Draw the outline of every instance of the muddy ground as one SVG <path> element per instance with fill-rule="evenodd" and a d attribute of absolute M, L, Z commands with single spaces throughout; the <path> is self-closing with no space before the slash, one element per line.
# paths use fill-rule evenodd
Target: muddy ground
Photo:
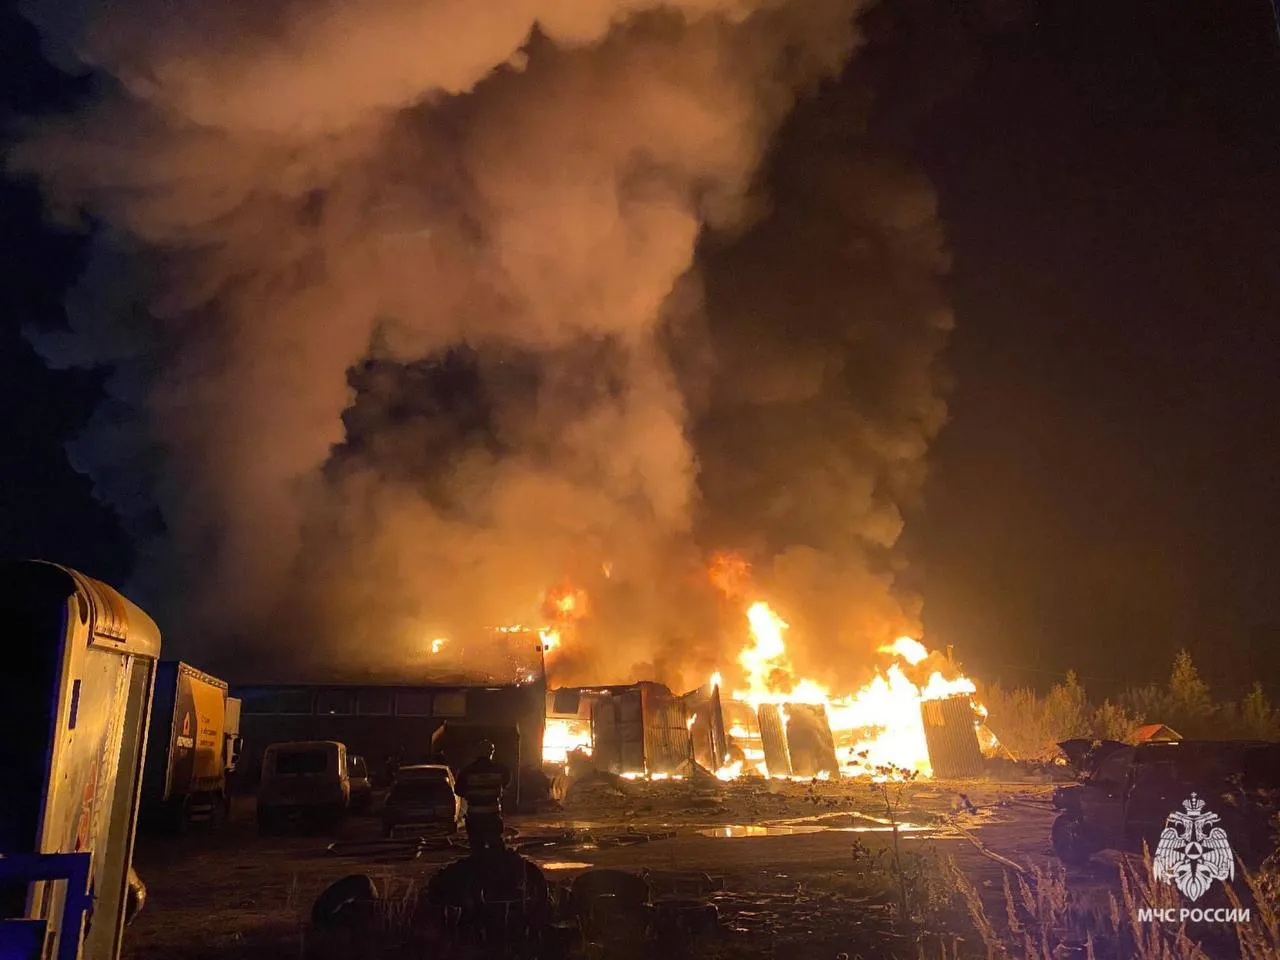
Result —
<path fill-rule="evenodd" d="M 935 957 L 940 926 L 968 937 L 969 955 L 987 955 L 963 924 L 941 912 L 924 924 L 904 922 L 899 905 L 903 886 L 911 885 L 912 913 L 927 913 L 929 889 L 943 886 L 949 858 L 973 885 L 994 917 L 1005 914 L 1002 857 L 1023 867 L 1056 865 L 1049 843 L 1050 783 L 917 783 L 904 788 L 896 818 L 900 823 L 899 870 L 892 867 L 892 833 L 881 789 L 862 782 L 612 782 L 576 785 L 562 803 L 508 821 L 520 841 L 578 831 L 573 840 L 522 851 L 542 866 L 549 880 L 564 882 L 595 866 L 664 874 L 691 870 L 707 874 L 724 889 L 710 896 L 721 918 L 713 935 L 683 945 L 690 955 L 725 957 L 918 957 L 923 937 Z M 127 960 L 178 960 L 439 955 L 453 951 L 433 933 L 408 934 L 410 904 L 432 874 L 460 852 L 436 849 L 407 860 L 404 853 L 337 855 L 328 848 L 333 839 L 361 841 L 379 836 L 377 815 L 352 818 L 332 835 L 258 837 L 249 800 L 217 832 L 170 838 L 140 838 L 134 862 L 149 891 L 145 907 L 125 936 Z M 350 873 L 368 873 L 385 895 L 379 934 L 339 935 L 316 930 L 307 922 L 313 900 L 329 883 Z M 1105 862 L 1071 880 L 1082 891 L 1107 889 L 1111 872 Z"/>

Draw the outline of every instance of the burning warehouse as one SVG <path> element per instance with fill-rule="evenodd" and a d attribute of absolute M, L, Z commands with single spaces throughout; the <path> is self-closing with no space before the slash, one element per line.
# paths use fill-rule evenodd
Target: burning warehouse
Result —
<path fill-rule="evenodd" d="M 728 753 L 717 688 L 703 687 L 678 696 L 660 683 L 642 682 L 628 685 L 564 688 L 548 691 L 543 750 L 544 763 L 572 773 L 575 758 L 589 759 L 592 766 L 627 777 L 665 778 L 683 776 L 693 771 L 693 763 L 708 771 L 721 769 Z"/>
<path fill-rule="evenodd" d="M 982 712 L 965 694 L 914 700 L 911 706 L 919 737 L 904 735 L 910 718 L 899 714 L 893 728 L 877 723 L 849 727 L 859 698 L 837 703 L 831 713 L 825 703 L 761 702 L 722 698 L 719 676 L 707 684 L 680 696 L 659 683 L 645 682 L 619 686 L 548 689 L 542 754 L 544 765 L 552 774 L 576 774 L 575 762 L 630 778 L 679 778 L 700 770 L 727 781 L 744 775 L 788 779 L 832 779 L 844 776 L 891 777 L 906 771 L 952 778 L 981 776 L 984 761 L 979 742 Z"/>
<path fill-rule="evenodd" d="M 277 739 L 329 739 L 343 742 L 377 768 L 388 758 L 420 762 L 438 754 L 441 742 L 484 728 L 493 742 L 506 743 L 503 760 L 514 770 L 540 770 L 553 779 L 593 768 L 632 778 L 677 778 L 704 772 L 728 781 L 741 776 L 803 779 L 914 774 L 965 777 L 980 774 L 983 762 L 977 739 L 982 711 L 970 698 L 976 689 L 949 657 L 930 653 L 920 642 L 905 636 L 881 647 L 869 680 L 844 695 L 798 673 L 787 645 L 788 624 L 763 600 L 744 605 L 746 630 L 731 683 L 718 671 L 696 688 L 677 694 L 656 669 L 637 683 L 550 686 L 559 673 L 588 673 L 579 657 L 582 647 L 599 641 L 580 632 L 591 611 L 584 589 L 561 586 L 549 592 L 543 610 L 547 626 L 500 626 L 472 639 L 432 637 L 423 642 L 417 682 L 400 676 L 383 682 L 274 685 L 240 689 L 250 770 L 256 750 Z M 478 675 L 472 654 L 480 652 L 502 675 Z"/>
<path fill-rule="evenodd" d="M 909 635 L 881 642 L 864 667 L 864 680 L 837 693 L 838 669 L 827 670 L 827 682 L 803 673 L 788 646 L 789 625 L 758 593 L 743 559 L 720 553 L 702 573 L 722 596 L 719 635 L 709 649 L 738 654 L 720 657 L 717 669 L 703 685 L 678 696 L 656 667 L 642 681 L 623 686 L 587 685 L 551 687 L 559 675 L 590 673 L 582 668 L 603 638 L 582 630 L 590 609 L 585 590 L 562 586 L 550 592 L 543 611 L 555 626 L 543 630 L 544 671 L 549 678 L 543 758 L 553 775 L 568 772 L 574 760 L 627 777 L 672 777 L 700 768 L 728 781 L 741 775 L 800 779 L 911 774 L 968 777 L 981 773 L 983 756 L 979 736 L 988 750 L 995 742 L 982 723 L 986 711 L 972 699 L 976 689 L 950 655 L 933 652 Z"/>

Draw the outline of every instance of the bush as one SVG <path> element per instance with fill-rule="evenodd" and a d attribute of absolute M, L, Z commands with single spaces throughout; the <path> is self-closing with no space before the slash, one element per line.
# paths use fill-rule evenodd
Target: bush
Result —
<path fill-rule="evenodd" d="M 1083 687 L 1074 673 L 1069 673 L 1064 683 L 1055 685 L 1046 697 L 1040 698 L 1028 687 L 1005 691 L 996 684 L 986 688 L 983 701 L 989 712 L 987 723 L 992 732 L 1015 757 L 1034 760 L 1051 758 L 1057 754 L 1057 742 L 1071 738 L 1111 739 L 1129 741 L 1139 723 L 1124 706 L 1106 700 L 1096 708 L 1091 705 Z"/>
<path fill-rule="evenodd" d="M 1240 703 L 1238 724 L 1242 736 L 1247 738 L 1266 739 L 1280 739 L 1280 716 L 1265 695 L 1260 683 L 1256 682 Z"/>
<path fill-rule="evenodd" d="M 1093 714 L 1092 736 L 1098 739 L 1132 742 L 1139 722 L 1124 706 L 1105 700 Z"/>
<path fill-rule="evenodd" d="M 1034 760 L 1056 757 L 1058 741 L 1075 738 L 1104 739 L 1132 742 L 1137 727 L 1145 723 L 1165 723 L 1184 736 L 1196 738 L 1280 740 L 1280 714 L 1257 683 L 1239 702 L 1214 702 L 1188 651 L 1182 650 L 1176 654 L 1167 685 L 1150 684 L 1129 688 L 1116 703 L 1108 699 L 1094 707 L 1073 671 L 1042 697 L 1029 688 L 1005 689 L 992 683 L 978 692 L 989 713 L 986 726 L 1016 758 Z"/>
<path fill-rule="evenodd" d="M 1010 753 L 1021 759 L 1039 759 L 1051 756 L 1056 752 L 1054 733 L 1048 729 L 1044 702 L 1029 688 L 1005 690 L 996 684 L 979 691 L 979 696 L 988 713 L 986 724 L 993 734 Z"/>

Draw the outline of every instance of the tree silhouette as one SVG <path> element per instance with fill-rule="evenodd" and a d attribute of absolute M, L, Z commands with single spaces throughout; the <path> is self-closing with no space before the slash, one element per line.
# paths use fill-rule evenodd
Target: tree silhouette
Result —
<path fill-rule="evenodd" d="M 1188 650 L 1182 649 L 1176 654 L 1171 672 L 1168 690 L 1172 715 L 1167 722 L 1186 736 L 1202 736 L 1209 733 L 1214 710 L 1207 685 L 1201 677 Z"/>

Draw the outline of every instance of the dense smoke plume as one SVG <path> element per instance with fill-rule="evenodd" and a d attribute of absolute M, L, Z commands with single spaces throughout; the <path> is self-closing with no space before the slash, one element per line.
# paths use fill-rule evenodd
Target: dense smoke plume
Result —
<path fill-rule="evenodd" d="M 141 541 L 135 595 L 158 616 L 175 651 L 242 676 L 509 669 L 507 652 L 484 627 L 539 620 L 546 589 L 565 578 L 586 588 L 594 607 L 563 652 L 564 675 L 611 681 L 645 673 L 677 683 L 722 660 L 739 622 L 706 583 L 706 550 L 740 548 L 827 671 L 917 622 L 892 594 L 891 551 L 920 480 L 926 444 L 943 420 L 931 368 L 948 321 L 935 287 L 943 263 L 929 187 L 857 147 L 857 129 L 823 129 L 819 110 L 790 123 L 814 144 L 769 206 L 762 163 L 796 102 L 839 73 L 856 47 L 861 0 L 501 0 L 339 0 L 318 4 L 138 0 L 92 12 L 33 10 L 54 54 L 92 66 L 100 92 L 79 114 L 41 123 L 10 163 L 40 177 L 55 212 L 91 215 L 97 228 L 88 270 L 68 301 L 70 332 L 30 334 L 52 365 L 110 365 L 109 397 L 71 454 Z"/>

